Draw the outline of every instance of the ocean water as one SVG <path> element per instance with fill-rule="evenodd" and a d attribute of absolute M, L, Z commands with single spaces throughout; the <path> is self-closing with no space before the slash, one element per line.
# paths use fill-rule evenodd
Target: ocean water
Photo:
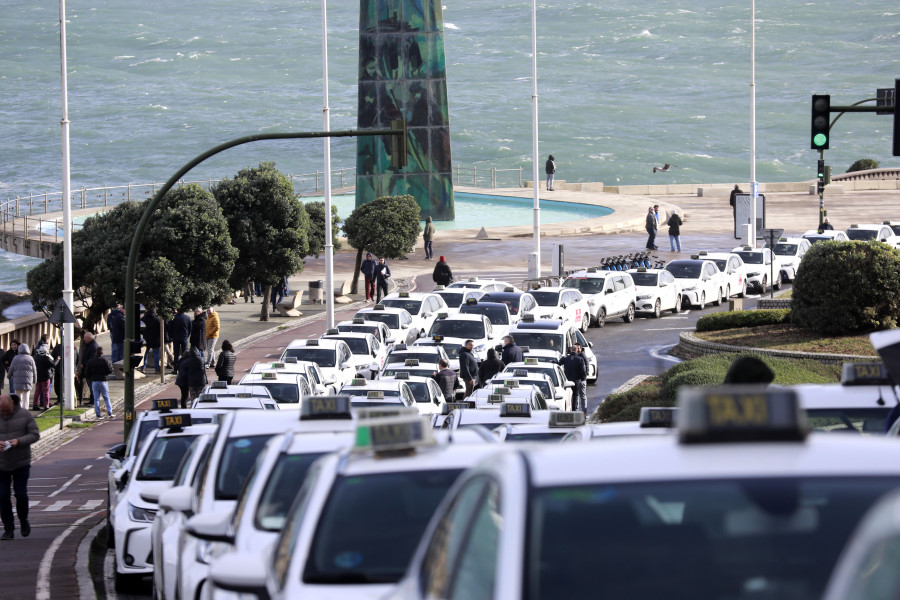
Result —
<path fill-rule="evenodd" d="M 163 181 L 192 158 L 220 142 L 260 131 L 312 131 L 322 129 L 321 1 L 317 0 L 158 0 L 152 3 L 70 0 L 67 4 L 68 71 L 72 188 Z M 748 181 L 750 174 L 750 3 L 729 0 L 594 2 L 578 1 L 538 4 L 538 79 L 541 163 L 550 152 L 558 159 L 558 179 L 622 184 Z M 831 93 L 833 104 L 847 104 L 874 97 L 877 88 L 893 86 L 900 33 L 900 9 L 895 0 L 756 1 L 757 180 L 792 181 L 814 178 L 816 152 L 809 149 L 810 94 Z M 453 164 L 531 170 L 531 3 L 455 0 L 444 5 L 445 39 Z M 61 189 L 58 3 L 0 1 L 0 198 Z M 356 122 L 356 95 L 358 3 L 345 1 L 328 4 L 331 129 L 353 129 Z M 308 173 L 322 168 L 321 140 L 265 142 L 227 151 L 192 170 L 190 179 L 218 178 L 263 161 L 274 161 L 284 173 Z M 871 157 L 891 167 L 891 117 L 865 113 L 844 115 L 835 126 L 826 158 L 838 174 L 859 158 Z M 332 142 L 333 167 L 354 165 L 355 140 L 343 139 Z M 676 164 L 668 173 L 651 173 L 653 165 Z"/>

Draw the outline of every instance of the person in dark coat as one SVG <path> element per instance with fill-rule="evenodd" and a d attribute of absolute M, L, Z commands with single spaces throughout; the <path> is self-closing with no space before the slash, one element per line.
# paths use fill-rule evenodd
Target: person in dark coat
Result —
<path fill-rule="evenodd" d="M 12 503 L 11 486 L 16 499 L 16 510 L 20 523 L 20 531 L 23 537 L 29 537 L 31 528 L 28 518 L 29 510 L 29 499 L 27 493 L 27 485 L 30 473 L 31 457 L 31 445 L 38 441 L 40 437 L 39 429 L 33 416 L 15 395 L 0 395 L 0 442 L 5 446 L 9 444 L 8 448 L 0 453 L 0 517 L 4 530 L 0 540 L 14 540 L 15 524 Z"/>
<path fill-rule="evenodd" d="M 2 392 L 6 376 L 6 369 L 3 363 L 3 359 L 5 355 L 5 351 L 0 347 L 0 392 Z"/>
<path fill-rule="evenodd" d="M 547 177 L 546 188 L 547 191 L 554 191 L 554 182 L 556 169 L 555 158 L 553 155 L 549 155 L 549 156 L 545 164 L 545 173 Z"/>
<path fill-rule="evenodd" d="M 580 410 L 586 413 L 586 381 L 587 373 L 584 360 L 578 355 L 574 346 L 569 348 L 569 353 L 560 359 L 558 362 L 563 368 L 567 379 L 575 383 L 575 395 L 573 398 L 573 410 Z"/>
<path fill-rule="evenodd" d="M 91 403 L 94 401 L 93 393 L 90 381 L 84 374 L 84 367 L 96 355 L 96 350 L 99 346 L 91 332 L 84 332 L 82 339 L 82 346 L 79 353 L 81 360 L 77 368 L 76 392 L 80 403 L 83 396 L 80 388 L 84 382 L 87 384 L 88 391 Z"/>
<path fill-rule="evenodd" d="M 432 377 L 438 384 L 442 392 L 445 402 L 452 402 L 454 399 L 455 389 L 460 386 L 457 375 L 453 370 L 449 368 L 449 362 L 442 358 L 439 362 L 439 370 L 434 373 Z"/>
<path fill-rule="evenodd" d="M 233 347 L 229 340 L 224 340 L 221 346 L 221 352 L 219 353 L 215 367 L 215 372 L 219 381 L 224 381 L 230 385 L 234 376 L 234 366 L 236 361 L 236 357 Z"/>
<path fill-rule="evenodd" d="M 41 335 L 41 336 L 38 342 L 35 347 L 31 351 L 32 358 L 41 348 L 45 348 L 49 353 L 49 334 L 45 333 Z"/>
<path fill-rule="evenodd" d="M 446 261 L 444 256 L 440 256 L 439 260 L 434 267 L 432 278 L 436 285 L 442 285 L 446 286 L 451 284 L 453 281 L 452 271 Z"/>
<path fill-rule="evenodd" d="M 735 208 L 736 202 L 736 195 L 745 193 L 736 184 L 730 194 L 730 206 Z"/>
<path fill-rule="evenodd" d="M 380 257 L 375 268 L 376 296 L 376 303 L 380 303 L 382 296 L 387 295 L 388 291 L 388 280 L 391 276 L 390 266 L 386 265 L 384 257 Z"/>
<path fill-rule="evenodd" d="M 173 343 L 173 352 L 175 360 L 174 366 L 177 371 L 179 361 L 187 349 L 192 328 L 192 324 L 190 316 L 182 308 L 173 318 L 169 326 L 169 334 Z"/>
<path fill-rule="evenodd" d="M 670 250 L 673 252 L 681 252 L 680 235 L 680 227 L 683 223 L 681 217 L 674 210 L 667 220 L 668 228 L 669 226 L 668 232 L 670 240 Z"/>
<path fill-rule="evenodd" d="M 185 375 L 189 394 L 189 399 L 192 400 L 198 397 L 207 383 L 206 371 L 202 353 L 198 348 L 192 347 L 189 351 L 186 359 L 184 359 L 182 367 L 185 371 Z"/>
<path fill-rule="evenodd" d="M 111 362 L 104 356 L 102 347 L 98 346 L 95 353 L 94 357 L 85 364 L 85 378 L 90 381 L 94 399 L 94 409 L 98 420 L 102 417 L 100 406 L 100 398 L 104 398 L 108 418 L 114 418 L 109 397 L 108 378 L 113 372 L 113 368 Z"/>
<path fill-rule="evenodd" d="M 433 258 L 433 240 L 435 232 L 435 227 L 431 216 L 426 217 L 426 224 L 423 233 L 423 238 L 425 253 L 426 254 L 425 259 L 428 260 Z"/>
<path fill-rule="evenodd" d="M 496 350 L 494 348 L 490 348 L 487 352 L 486 360 L 482 361 L 478 368 L 478 374 L 479 384 L 482 388 L 487 381 L 502 371 L 504 367 L 504 363 L 498 358 Z"/>
<path fill-rule="evenodd" d="M 33 402 L 36 409 L 47 409 L 50 405 L 50 388 L 57 361 L 51 356 L 47 346 L 39 346 L 33 357 L 37 372 L 37 382 L 36 380 Z"/>
<path fill-rule="evenodd" d="M 149 368 L 149 358 L 152 354 L 154 364 L 153 368 L 159 372 L 160 344 L 161 346 L 160 331 L 160 319 L 152 309 L 147 309 L 141 320 L 143 324 L 143 335 L 146 345 L 146 349 L 144 361 L 144 368 Z"/>
<path fill-rule="evenodd" d="M 110 360 L 114 363 L 124 360 L 124 346 L 126 321 L 124 309 L 121 305 L 118 305 L 111 310 L 107 318 L 107 326 L 110 332 L 111 352 Z"/>
<path fill-rule="evenodd" d="M 19 341 L 16 338 L 10 341 L 10 348 L 3 354 L 2 361 L 2 369 L 5 374 L 7 374 L 12 360 L 18 352 Z M 14 385 L 11 379 L 9 381 L 9 390 L 10 394 L 15 393 Z"/>
<path fill-rule="evenodd" d="M 180 407 L 183 409 L 187 408 L 187 402 L 189 391 L 187 375 L 187 370 L 183 368 L 178 368 L 176 376 L 175 383 L 180 390 Z M 188 359 L 190 355 L 190 350 L 185 350 L 180 357 L 177 357 L 178 364 L 181 365 L 183 361 Z"/>
<path fill-rule="evenodd" d="M 475 379 L 478 375 L 478 367 L 477 362 L 472 352 L 475 343 L 471 340 L 467 340 L 459 352 L 459 375 L 466 387 L 465 392 L 467 397 L 471 395 L 474 390 L 475 383 Z"/>
<path fill-rule="evenodd" d="M 365 289 L 366 301 L 370 301 L 374 299 L 375 295 L 375 274 L 376 262 L 371 253 L 366 253 L 366 259 L 361 263 L 360 272 L 364 275 L 365 283 Z"/>
<path fill-rule="evenodd" d="M 649 207 L 647 215 L 645 219 L 645 229 L 648 234 L 648 239 L 645 247 L 650 250 L 654 250 L 658 249 L 655 243 L 655 239 L 657 232 L 658 224 L 654 212 L 653 207 Z"/>
<path fill-rule="evenodd" d="M 505 366 L 515 362 L 524 362 L 524 354 L 521 348 L 516 343 L 512 336 L 507 335 L 503 337 L 504 344 L 501 355 L 501 359 Z"/>
<path fill-rule="evenodd" d="M 191 328 L 190 339 L 191 348 L 196 348 L 200 353 L 202 359 L 206 348 L 206 311 L 198 309 L 194 313 L 194 317 Z"/>

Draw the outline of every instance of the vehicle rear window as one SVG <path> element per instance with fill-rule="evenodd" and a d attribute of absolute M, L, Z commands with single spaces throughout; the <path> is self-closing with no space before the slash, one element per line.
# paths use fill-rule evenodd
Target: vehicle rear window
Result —
<path fill-rule="evenodd" d="M 354 316 L 361 317 L 367 320 L 381 322 L 391 329 L 399 329 L 399 317 L 397 314 L 387 313 L 379 311 L 371 311 L 373 312 L 358 313 Z"/>
<path fill-rule="evenodd" d="M 744 263 L 749 264 L 763 264 L 763 253 L 759 252 L 750 252 L 742 251 L 740 252 L 735 252 L 735 254 L 739 255 L 742 259 Z"/>
<path fill-rule="evenodd" d="M 289 348 L 285 350 L 284 357 L 296 357 L 297 359 L 316 363 L 321 367 L 335 367 L 336 351 L 325 348 L 314 347 Z"/>
<path fill-rule="evenodd" d="M 797 244 L 777 244 L 773 250 L 773 254 L 781 256 L 793 256 L 796 254 L 798 246 Z"/>
<path fill-rule="evenodd" d="M 266 387 L 275 401 L 280 404 L 296 404 L 300 402 L 299 393 L 299 385 L 290 383 L 273 383 L 255 382 L 254 385 L 260 385 Z"/>
<path fill-rule="evenodd" d="M 407 310 L 411 315 L 415 315 L 419 313 L 422 302 L 421 300 L 415 300 L 399 298 L 395 298 L 393 299 L 386 299 L 382 300 L 382 304 L 386 307 L 395 308 L 399 308 Z"/>
<path fill-rule="evenodd" d="M 559 292 L 552 292 L 535 290 L 530 292 L 530 294 L 540 306 L 549 306 L 554 307 L 558 305 L 559 296 Z"/>
<path fill-rule="evenodd" d="M 604 287 L 605 278 L 598 278 L 571 278 L 567 279 L 563 282 L 562 287 L 578 289 L 584 295 L 601 293 Z"/>
<path fill-rule="evenodd" d="M 439 335 L 447 337 L 451 337 L 469 339 L 481 339 L 486 337 L 485 327 L 483 321 L 470 321 L 441 319 L 434 322 L 429 332 L 429 336 Z"/>
<path fill-rule="evenodd" d="M 883 435 L 885 423 L 890 410 L 887 406 L 867 408 L 811 409 L 806 411 L 809 426 L 813 429 L 819 431 L 843 433 L 843 432 L 876 435 Z"/>
<path fill-rule="evenodd" d="M 865 241 L 877 238 L 877 231 L 871 230 L 850 228 L 846 232 L 849 239 L 855 241 Z"/>
<path fill-rule="evenodd" d="M 698 262 L 673 262 L 666 265 L 665 269 L 669 271 L 674 277 L 682 279 L 698 279 L 700 276 L 702 267 L 702 263 Z"/>
<path fill-rule="evenodd" d="M 508 309 L 504 309 L 499 307 L 476 306 L 463 306 L 459 309 L 461 314 L 481 314 L 487 317 L 493 325 L 509 325 L 509 318 Z"/>
<path fill-rule="evenodd" d="M 658 278 L 658 273 L 648 273 L 636 272 L 632 274 L 632 278 L 636 286 L 656 287 Z"/>

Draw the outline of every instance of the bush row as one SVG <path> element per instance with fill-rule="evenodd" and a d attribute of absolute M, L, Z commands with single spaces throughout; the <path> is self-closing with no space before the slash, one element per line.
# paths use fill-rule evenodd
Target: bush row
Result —
<path fill-rule="evenodd" d="M 696 331 L 700 332 L 707 331 L 714 331 L 737 328 L 784 324 L 790 324 L 790 309 L 766 309 L 762 310 L 727 311 L 714 313 L 701 317 L 696 324 Z"/>

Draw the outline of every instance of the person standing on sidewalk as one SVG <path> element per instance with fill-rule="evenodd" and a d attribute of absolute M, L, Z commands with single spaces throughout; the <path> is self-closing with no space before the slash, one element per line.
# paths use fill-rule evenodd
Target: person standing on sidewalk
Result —
<path fill-rule="evenodd" d="M 188 357 L 183 360 L 183 367 L 185 371 L 186 381 L 189 393 L 189 400 L 192 401 L 198 397 L 208 382 L 205 371 L 202 352 L 197 347 L 192 347 L 188 353 Z"/>
<path fill-rule="evenodd" d="M 465 385 L 465 393 L 467 398 L 473 393 L 475 385 L 475 380 L 478 375 L 478 365 L 472 351 L 474 347 L 474 340 L 466 340 L 462 348 L 461 347 L 458 354 L 459 362 L 459 375 Z"/>
<path fill-rule="evenodd" d="M 545 164 L 545 171 L 547 178 L 546 187 L 547 191 L 554 191 L 553 185 L 554 183 L 556 168 L 555 161 L 555 157 L 551 154 Z"/>
<path fill-rule="evenodd" d="M 191 328 L 190 339 L 191 349 L 198 349 L 201 359 L 201 367 L 203 361 L 204 353 L 206 349 L 206 324 L 207 320 L 205 311 L 196 308 L 194 313 L 194 317 Z"/>
<path fill-rule="evenodd" d="M 118 304 L 110 313 L 107 318 L 107 325 L 110 333 L 111 349 L 111 361 L 114 363 L 124 360 L 124 347 L 126 319 L 123 306 Z"/>
<path fill-rule="evenodd" d="M 234 377 L 234 367 L 236 360 L 236 356 L 232 345 L 229 340 L 224 340 L 215 367 L 215 372 L 219 381 L 225 381 L 227 385 L 231 385 Z"/>
<path fill-rule="evenodd" d="M 174 367 L 177 371 L 179 363 L 188 346 L 192 327 L 191 318 L 183 308 L 175 315 L 170 323 L 170 335 L 173 341 Z"/>
<path fill-rule="evenodd" d="M 384 257 L 380 257 L 375 268 L 376 292 L 376 303 L 380 303 L 382 297 L 388 294 L 388 280 L 391 276 L 390 266 L 386 265 Z"/>
<path fill-rule="evenodd" d="M 423 233 L 423 237 L 425 253 L 425 259 L 429 260 L 433 258 L 433 249 L 432 245 L 435 229 L 431 216 L 426 218 L 426 224 Z"/>
<path fill-rule="evenodd" d="M 37 371 L 34 360 L 31 356 L 27 344 L 22 343 L 18 347 L 17 355 L 14 357 L 10 365 L 9 376 L 11 383 L 15 388 L 21 399 L 23 406 L 27 408 L 31 399 L 31 393 L 36 382 Z"/>
<path fill-rule="evenodd" d="M 15 524 L 12 506 L 11 485 L 16 499 L 16 510 L 20 523 L 20 530 L 23 537 L 28 537 L 32 529 L 28 520 L 29 504 L 27 485 L 30 473 L 31 455 L 31 445 L 40 439 L 39 429 L 33 416 L 27 409 L 23 408 L 17 396 L 4 394 L 0 396 L 0 519 L 5 530 L 0 539 L 5 541 L 14 539 Z"/>
<path fill-rule="evenodd" d="M 3 354 L 2 363 L 2 370 L 7 374 L 7 378 L 9 381 L 9 393 L 11 394 L 15 393 L 14 383 L 8 375 L 10 365 L 18 350 L 19 341 L 15 339 L 11 340 L 9 349 Z"/>
<path fill-rule="evenodd" d="M 110 419 L 114 418 L 109 397 L 108 378 L 113 372 L 112 363 L 104 356 L 102 347 L 98 346 L 94 356 L 85 366 L 85 377 L 90 381 L 94 400 L 93 404 L 97 419 L 102 417 L 100 406 L 100 397 L 104 398 L 107 414 Z"/>
<path fill-rule="evenodd" d="M 645 220 L 645 228 L 648 234 L 648 238 L 646 248 L 650 250 L 656 250 L 658 249 L 655 243 L 655 239 L 657 231 L 657 220 L 652 206 L 648 208 L 648 213 Z"/>
<path fill-rule="evenodd" d="M 579 410 L 586 413 L 586 378 L 587 374 L 584 360 L 577 354 L 574 346 L 569 348 L 569 353 L 558 361 L 563 368 L 567 379 L 575 383 L 575 392 L 572 402 L 572 410 Z"/>
<path fill-rule="evenodd" d="M 152 356 L 154 363 L 154 368 L 158 373 L 160 366 L 160 349 L 162 342 L 160 338 L 160 320 L 153 309 L 148 308 L 140 321 L 143 323 L 143 337 L 146 343 L 146 348 L 144 360 L 143 370 L 149 370 L 150 366 L 150 359 Z M 94 400 L 96 404 L 96 398 Z"/>
<path fill-rule="evenodd" d="M 33 403 L 35 408 L 39 410 L 49 409 L 50 403 L 50 388 L 57 361 L 51 356 L 48 346 L 39 346 L 35 352 L 33 357 L 36 368 L 36 380 Z"/>
<path fill-rule="evenodd" d="M 669 228 L 668 232 L 670 240 L 670 250 L 673 252 L 681 252 L 680 235 L 680 227 L 683 223 L 678 213 L 673 210 L 673 211 L 667 220 L 667 223 Z"/>
<path fill-rule="evenodd" d="M 220 320 L 219 315 L 212 306 L 207 309 L 206 332 L 206 364 L 208 368 L 212 368 L 216 365 L 215 358 L 215 347 L 219 337 L 220 327 Z"/>
<path fill-rule="evenodd" d="M 366 302 L 374 299 L 375 295 L 375 270 L 377 265 L 371 253 L 366 253 L 366 259 L 361 264 L 360 270 L 364 277 Z"/>

